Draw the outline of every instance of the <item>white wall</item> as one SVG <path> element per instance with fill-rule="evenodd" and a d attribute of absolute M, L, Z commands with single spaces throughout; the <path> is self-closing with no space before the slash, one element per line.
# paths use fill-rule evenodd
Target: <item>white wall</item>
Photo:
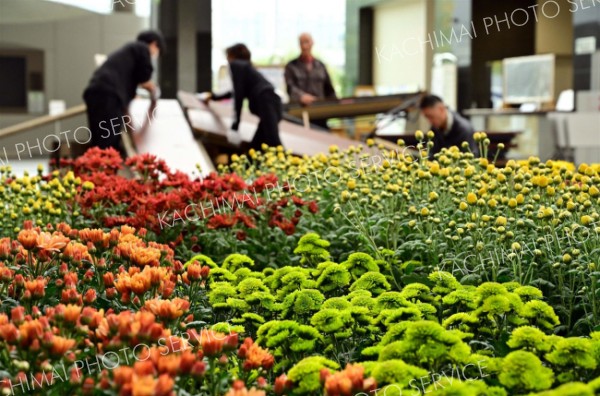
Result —
<path fill-rule="evenodd" d="M 50 99 L 64 99 L 69 107 L 83 103 L 82 94 L 95 68 L 93 56 L 97 53 L 110 53 L 125 43 L 134 40 L 140 30 L 147 28 L 148 20 L 128 13 L 103 14 L 91 14 L 87 16 L 50 22 L 34 23 L 0 24 L 0 46 L 6 44 L 44 50 L 44 81 L 46 106 Z M 0 128 L 8 126 L 40 115 L 24 115 L 0 114 Z"/>
<path fill-rule="evenodd" d="M 433 34 L 433 6 L 430 0 L 393 0 L 375 6 L 374 25 L 374 45 L 375 49 L 373 71 L 373 81 L 379 93 L 422 90 L 429 88 L 431 71 L 433 50 L 430 44 L 424 42 L 428 39 L 428 33 Z"/>

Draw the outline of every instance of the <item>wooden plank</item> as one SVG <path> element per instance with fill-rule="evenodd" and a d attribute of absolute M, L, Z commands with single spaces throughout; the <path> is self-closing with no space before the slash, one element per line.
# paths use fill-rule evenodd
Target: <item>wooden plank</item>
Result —
<path fill-rule="evenodd" d="M 279 132 L 282 143 L 286 149 L 291 149 L 294 154 L 301 155 L 315 155 L 319 153 L 327 153 L 331 145 L 336 145 L 342 150 L 355 146 L 363 145 L 363 143 L 337 136 L 325 131 L 319 131 L 311 129 L 307 129 L 301 125 L 297 125 L 287 121 L 282 120 L 279 125 Z M 240 125 L 240 131 L 243 141 L 251 142 L 260 119 L 247 111 L 244 111 Z M 232 116 L 233 111 L 231 103 L 210 103 L 210 110 L 217 114 L 222 121 L 224 125 L 230 125 L 232 120 Z"/>
<path fill-rule="evenodd" d="M 226 136 L 227 130 L 232 122 L 233 106 L 232 102 L 210 102 L 209 106 L 198 100 L 195 95 L 181 91 L 177 94 L 181 104 L 187 111 L 188 119 L 195 133 L 201 136 L 211 143 L 232 147 L 228 144 Z M 365 144 L 348 138 L 340 137 L 330 133 L 306 128 L 283 119 L 279 125 L 280 137 L 285 148 L 290 149 L 297 155 L 315 155 L 319 153 L 327 153 L 330 146 L 335 145 L 341 150 L 347 149 L 351 146 L 366 146 Z M 259 119 L 247 111 L 243 111 L 239 129 L 242 141 L 249 143 L 253 138 Z M 376 138 L 376 143 L 384 143 L 387 149 L 399 149 L 398 145 Z"/>
<path fill-rule="evenodd" d="M 296 104 L 289 104 L 286 108 L 287 113 L 295 117 L 302 117 L 303 112 L 307 112 L 310 119 L 323 119 L 341 117 L 351 117 L 384 113 L 400 105 L 406 100 L 419 94 L 417 93 L 391 95 L 368 97 L 356 97 L 344 98 L 337 100 L 328 100 L 315 102 L 311 105 L 306 107 Z"/>
<path fill-rule="evenodd" d="M 202 171 L 201 175 L 205 176 L 215 169 L 206 151 L 202 145 L 194 140 L 192 132 L 181 107 L 177 100 L 162 99 L 158 101 L 157 107 L 147 129 L 141 136 L 133 136 L 137 143 L 136 148 L 138 153 L 150 153 L 165 161 L 172 170 L 179 170 L 193 177 L 200 176 L 195 164 L 200 165 Z M 150 99 L 135 99 L 130 106 L 130 112 L 134 125 L 141 125 L 147 117 L 147 111 L 150 105 Z"/>

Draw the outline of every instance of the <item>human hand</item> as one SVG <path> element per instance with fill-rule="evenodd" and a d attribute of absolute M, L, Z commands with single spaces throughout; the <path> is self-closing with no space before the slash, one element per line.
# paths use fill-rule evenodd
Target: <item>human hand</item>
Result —
<path fill-rule="evenodd" d="M 208 104 L 209 101 L 212 100 L 212 92 L 203 92 L 199 94 L 198 97 L 204 104 Z"/>
<path fill-rule="evenodd" d="M 302 94 L 300 98 L 300 100 L 301 104 L 306 105 L 310 105 L 315 101 L 318 99 L 314 96 L 310 94 Z"/>

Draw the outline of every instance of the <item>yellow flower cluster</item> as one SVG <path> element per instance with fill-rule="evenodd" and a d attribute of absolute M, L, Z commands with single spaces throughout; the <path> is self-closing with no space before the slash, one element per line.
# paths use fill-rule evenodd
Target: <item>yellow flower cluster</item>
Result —
<path fill-rule="evenodd" d="M 343 151 L 334 146 L 327 155 L 295 157 L 288 151 L 269 149 L 265 152 L 251 152 L 252 161 L 244 155 L 232 158 L 232 163 L 220 170 L 234 172 L 248 179 L 268 173 L 276 173 L 282 181 L 288 181 L 292 187 L 298 187 L 297 180 L 303 180 L 302 188 L 296 188 L 294 193 L 307 199 L 323 200 L 338 199 L 337 213 L 342 212 L 343 205 L 353 205 L 345 213 L 352 211 L 354 217 L 359 206 L 373 213 L 378 212 L 390 217 L 397 215 L 413 218 L 421 224 L 429 221 L 447 226 L 460 215 L 468 226 L 463 232 L 472 232 L 492 225 L 508 239 L 514 237 L 513 229 L 528 220 L 540 230 L 546 225 L 555 226 L 562 224 L 571 227 L 600 225 L 600 166 L 583 164 L 578 166 L 562 161 L 541 161 L 536 156 L 524 161 L 510 160 L 503 169 L 486 159 L 477 159 L 455 147 L 443 150 L 434 162 L 404 149 L 392 151 L 379 146 L 370 148 L 356 147 Z M 482 132 L 477 139 L 488 139 Z"/>
<path fill-rule="evenodd" d="M 42 177 L 42 169 L 38 167 L 38 175 L 30 176 L 26 171 L 21 178 L 14 177 L 10 166 L 2 166 L 0 170 L 0 200 L 4 203 L 0 208 L 0 229 L 12 232 L 18 232 L 20 227 L 12 228 L 16 224 L 21 224 L 25 220 L 34 220 L 35 224 L 40 226 L 64 220 L 67 211 L 74 208 L 67 206 L 67 202 L 71 204 L 77 192 L 77 187 L 83 182 L 71 172 L 62 175 L 57 171 L 53 172 L 49 180 L 45 181 Z M 10 219 L 4 222 L 3 219 Z M 76 215 L 79 213 L 70 213 Z"/>

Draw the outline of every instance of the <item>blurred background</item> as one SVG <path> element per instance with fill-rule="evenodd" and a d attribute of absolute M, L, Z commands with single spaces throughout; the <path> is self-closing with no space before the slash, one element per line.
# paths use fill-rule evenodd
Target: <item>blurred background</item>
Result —
<path fill-rule="evenodd" d="M 314 55 L 326 64 L 339 97 L 376 96 L 428 91 L 440 95 L 450 107 L 469 117 L 476 129 L 500 133 L 515 132 L 511 156 L 525 159 L 528 155 L 577 161 L 600 162 L 600 148 L 591 143 L 600 135 L 594 124 L 600 111 L 600 0 L 172 0 L 0 0 L 0 129 L 51 113 L 53 106 L 58 112 L 82 104 L 82 92 L 96 66 L 95 59 L 116 50 L 146 28 L 159 29 L 165 36 L 169 50 L 158 62 L 155 77 L 164 98 L 175 98 L 178 90 L 201 92 L 226 88 L 224 48 L 238 42 L 244 42 L 252 51 L 253 61 L 277 87 L 285 100 L 285 88 L 282 84 L 283 66 L 299 54 L 298 34 L 310 32 L 315 40 Z M 332 118 L 329 124 L 332 129 L 351 137 L 357 137 L 361 128 L 371 132 L 377 117 L 357 119 Z M 392 135 L 412 133 L 423 123 L 397 122 Z M 10 152 L 17 137 L 4 138 L 0 133 L 0 145 Z M 588 116 L 572 121 L 565 113 L 585 112 Z M 76 127 L 82 120 L 60 124 L 61 129 Z M 581 143 L 573 130 L 588 129 Z"/>

